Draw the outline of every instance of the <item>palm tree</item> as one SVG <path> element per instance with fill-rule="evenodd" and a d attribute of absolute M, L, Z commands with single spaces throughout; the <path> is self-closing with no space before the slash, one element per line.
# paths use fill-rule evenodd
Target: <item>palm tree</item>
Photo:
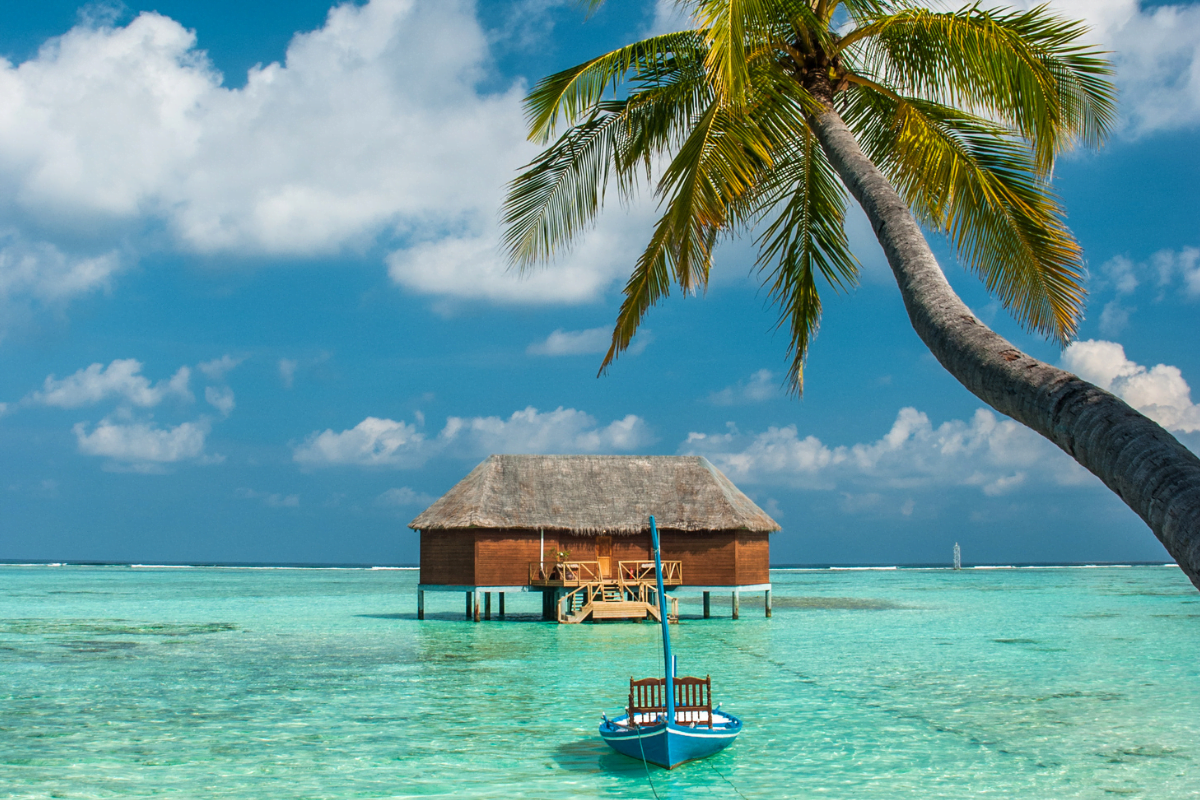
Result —
<path fill-rule="evenodd" d="M 920 227 L 947 234 L 962 261 L 1024 326 L 1065 345 L 1076 332 L 1085 299 L 1082 255 L 1049 184 L 1056 157 L 1074 146 L 1102 144 L 1115 120 L 1114 95 L 1104 54 L 1079 43 L 1087 29 L 1041 8 L 1026 12 L 986 10 L 974 5 L 952 12 L 934 12 L 900 0 L 679 0 L 696 27 L 631 44 L 541 80 L 526 99 L 531 138 L 548 146 L 511 185 L 505 209 L 506 243 L 511 260 L 524 270 L 546 262 L 595 221 L 611 179 L 625 200 L 655 173 L 661 216 L 628 281 L 602 373 L 629 344 L 646 312 L 676 284 L 687 294 L 706 287 L 715 244 L 724 236 L 756 235 L 759 273 L 790 335 L 790 385 L 801 392 L 805 357 L 821 314 L 819 282 L 844 292 L 857 282 L 858 266 L 843 228 L 848 193 L 862 206 L 887 256 L 915 331 L 947 370 L 981 400 L 1046 437 L 1102 480 L 1146 522 L 1196 586 L 1200 588 L 1200 460 L 1165 430 L 1104 390 L 1024 353 L 985 326 L 951 290 Z"/>

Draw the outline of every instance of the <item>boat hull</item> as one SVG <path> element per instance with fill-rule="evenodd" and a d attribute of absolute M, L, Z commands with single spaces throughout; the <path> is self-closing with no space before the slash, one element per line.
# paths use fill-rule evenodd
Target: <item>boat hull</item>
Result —
<path fill-rule="evenodd" d="M 711 729 L 706 725 L 691 726 L 659 722 L 651 724 L 630 725 L 627 716 L 605 721 L 600 727 L 600 736 L 617 752 L 635 759 L 642 760 L 670 769 L 686 762 L 711 756 L 733 743 L 743 727 L 741 720 L 731 715 L 722 713 Z"/>

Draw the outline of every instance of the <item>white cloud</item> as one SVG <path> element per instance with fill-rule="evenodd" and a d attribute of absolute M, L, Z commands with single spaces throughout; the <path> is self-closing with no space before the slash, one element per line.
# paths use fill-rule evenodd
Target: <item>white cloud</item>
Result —
<path fill-rule="evenodd" d="M 1099 322 L 1100 332 L 1105 335 L 1114 336 L 1122 332 L 1128 325 L 1130 314 L 1136 311 L 1136 307 L 1127 307 L 1114 299 L 1103 306 Z"/>
<path fill-rule="evenodd" d="M 1155 131 L 1191 127 L 1200 122 L 1200 6 L 1193 3 L 1165 3 L 1152 5 L 1135 0 L 1052 0 L 1051 8 L 1069 19 L 1083 19 L 1093 28 L 1089 40 L 1111 51 L 1117 70 L 1115 78 L 1120 90 L 1120 107 L 1130 132 L 1137 135 Z M 1040 4 L 1041 0 L 998 1 L 988 5 L 1014 5 L 1029 8 Z"/>
<path fill-rule="evenodd" d="M 499 417 L 449 418 L 438 439 L 441 443 L 458 451 L 472 454 L 505 453 L 589 453 L 633 450 L 650 441 L 649 429 L 643 419 L 632 414 L 601 427 L 591 415 L 577 409 L 560 407 L 553 411 L 543 413 L 531 406 L 504 419 Z"/>
<path fill-rule="evenodd" d="M 298 361 L 291 359 L 281 358 L 278 363 L 278 367 L 281 379 L 285 388 L 290 390 L 294 385 L 295 374 L 298 367 Z"/>
<path fill-rule="evenodd" d="M 219 410 L 224 417 L 228 417 L 235 407 L 235 398 L 234 393 L 231 388 L 227 387 L 219 388 L 210 386 L 205 388 L 205 397 L 207 402 Z"/>
<path fill-rule="evenodd" d="M 1192 247 L 1184 247 L 1177 251 L 1164 249 L 1151 256 L 1151 263 L 1157 275 L 1160 286 L 1173 285 L 1175 278 L 1179 279 L 1188 295 L 1193 298 L 1200 297 L 1200 248 Z"/>
<path fill-rule="evenodd" d="M 656 0 L 652 20 L 643 35 L 648 36 L 660 35 L 689 29 L 695 26 L 690 16 L 678 0 Z"/>
<path fill-rule="evenodd" d="M 1132 406 L 1173 432 L 1192 433 L 1200 431 L 1200 407 L 1193 403 L 1190 397 L 1190 388 L 1177 367 L 1161 364 L 1148 368 L 1129 360 L 1120 344 L 1101 340 L 1088 340 L 1070 345 L 1063 353 L 1063 367 L 1096 385 L 1119 396 Z"/>
<path fill-rule="evenodd" d="M 11 233 L 0 237 L 0 298 L 7 300 L 26 296 L 49 302 L 64 300 L 109 286 L 111 276 L 120 269 L 120 259 L 115 251 L 92 257 L 69 256 L 53 244 L 44 242 L 28 243 Z"/>
<path fill-rule="evenodd" d="M 293 460 L 306 466 L 354 465 L 405 468 L 417 467 L 439 454 L 467 458 L 496 453 L 582 453 L 625 452 L 636 449 L 651 440 L 648 426 L 639 416 L 629 415 L 602 426 L 590 414 L 571 408 L 561 408 L 544 413 L 530 406 L 507 417 L 449 417 L 437 437 L 428 440 L 413 424 L 370 416 L 353 428 L 339 432 L 315 432 L 294 449 Z"/>
<path fill-rule="evenodd" d="M 545 339 L 531 343 L 526 349 L 526 354 L 546 356 L 564 356 L 606 353 L 611 343 L 613 328 L 605 326 L 575 331 L 556 329 Z M 642 327 L 638 332 L 624 354 L 634 356 L 641 354 L 654 339 L 651 329 Z"/>
<path fill-rule="evenodd" d="M 975 486 L 991 497 L 1015 491 L 1035 472 L 1041 479 L 1064 485 L 1076 484 L 1088 479 L 1080 467 L 1046 441 L 1014 421 L 980 408 L 969 421 L 950 420 L 934 428 L 927 415 L 911 407 L 900 410 L 891 429 L 877 441 L 844 446 L 828 446 L 814 435 L 801 436 L 795 426 L 773 427 L 759 434 L 743 435 L 731 424 L 724 434 L 690 433 L 681 451 L 705 455 L 734 480 L 751 484 L 779 484 L 803 489 L 828 490 L 861 487 L 861 492 L 843 491 L 847 502 L 857 510 L 878 502 L 870 498 L 884 488 L 897 489 Z"/>
<path fill-rule="evenodd" d="M 186 422 L 174 427 L 162 428 L 148 422 L 120 424 L 105 418 L 89 432 L 86 423 L 78 423 L 73 428 L 80 452 L 86 455 L 105 457 L 122 463 L 157 465 L 198 458 L 202 455 L 209 426 L 206 420 Z"/>
<path fill-rule="evenodd" d="M 576 331 L 556 329 L 546 339 L 531 343 L 525 351 L 530 355 L 559 356 L 605 353 L 611 342 L 612 330 L 604 326 Z"/>
<path fill-rule="evenodd" d="M 226 374 L 238 366 L 245 360 L 244 357 L 236 357 L 226 354 L 219 358 L 197 364 L 197 367 L 205 376 L 211 380 L 218 381 L 223 380 Z"/>
<path fill-rule="evenodd" d="M 652 203 L 634 201 L 632 210 L 619 208 L 615 203 L 601 215 L 595 227 L 581 234 L 570 251 L 563 253 L 551 266 L 536 268 L 523 275 L 511 270 L 501 250 L 499 229 L 494 219 L 494 210 L 502 205 L 503 193 L 500 186 L 489 195 L 490 211 L 481 212 L 468 228 L 458 234 L 421 242 L 387 256 L 389 274 L 393 281 L 416 293 L 508 303 L 555 303 L 574 304 L 594 301 L 616 280 L 629 274 L 650 231 Z M 509 172 L 504 179 L 515 177 L 516 172 Z"/>
<path fill-rule="evenodd" d="M 330 429 L 312 434 L 294 450 L 293 457 L 296 462 L 308 466 L 348 465 L 409 467 L 417 466 L 425 460 L 424 437 L 413 425 L 388 419 L 368 417 L 353 428 L 336 433 Z"/>
<path fill-rule="evenodd" d="M 713 393 L 709 397 L 709 401 L 714 404 L 724 406 L 761 402 L 771 399 L 779 395 L 779 383 L 776 377 L 770 370 L 760 369 L 751 375 L 748 381 L 740 381 L 736 384 Z"/>
<path fill-rule="evenodd" d="M 283 495 L 278 493 L 267 493 L 245 488 L 239 488 L 234 491 L 236 496 L 244 499 L 259 500 L 266 506 L 274 508 L 294 508 L 300 506 L 300 498 L 298 494 Z"/>
<path fill-rule="evenodd" d="M 416 491 L 408 487 L 400 487 L 386 490 L 377 497 L 375 501 L 376 505 L 390 507 L 427 506 L 433 502 L 435 498 L 425 493 Z"/>
<path fill-rule="evenodd" d="M 189 402 L 193 398 L 189 389 L 190 369 L 184 365 L 170 379 L 151 384 L 150 380 L 141 374 L 143 364 L 135 359 L 115 359 L 107 367 L 97 362 L 60 380 L 51 375 L 46 378 L 42 390 L 33 392 L 25 399 L 28 403 L 66 408 L 74 408 L 116 398 L 140 407 L 153 407 L 172 396 Z"/>
<path fill-rule="evenodd" d="M 519 281 L 500 256 L 497 214 L 506 183 L 537 151 L 526 139 L 520 80 L 497 92 L 480 87 L 495 78 L 489 42 L 470 0 L 375 0 L 336 5 L 320 29 L 294 35 L 283 62 L 252 68 L 242 89 L 229 89 L 206 56 L 196 34 L 168 17 L 146 11 L 121 28 L 95 18 L 44 44 L 37 56 L 19 65 L 0 60 L 0 209 L 66 241 L 88 241 L 91 255 L 67 258 L 53 244 L 39 245 L 39 258 L 0 258 L 0 285 L 25 286 L 27 292 L 60 295 L 101 286 L 117 268 L 116 245 L 127 241 L 135 251 L 148 221 L 165 227 L 174 247 L 182 251 L 277 256 L 317 256 L 384 243 L 391 278 L 414 292 L 508 302 L 580 302 L 593 300 L 631 266 L 653 212 L 609 213 L 560 264 Z"/>
<path fill-rule="evenodd" d="M 0 233 L 0 339 L 10 328 L 17 327 L 37 309 L 59 309 L 72 299 L 92 292 L 110 289 L 111 277 L 123 266 L 116 250 L 95 255 L 78 255 L 66 253 L 53 244 L 46 242 L 26 242 L 17 232 Z M 4 204 L 2 194 L 3 177 L 0 173 L 0 214 Z"/>

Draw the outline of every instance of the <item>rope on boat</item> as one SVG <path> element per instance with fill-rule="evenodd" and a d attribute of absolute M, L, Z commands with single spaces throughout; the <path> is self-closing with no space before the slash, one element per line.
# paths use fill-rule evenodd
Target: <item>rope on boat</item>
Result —
<path fill-rule="evenodd" d="M 659 796 L 653 783 L 644 750 L 642 739 L 639 732 L 638 740 L 647 779 L 655 799 L 659 800 Z M 639 727 L 633 719 L 632 714 L 630 714 L 630 721 L 635 730 Z"/>

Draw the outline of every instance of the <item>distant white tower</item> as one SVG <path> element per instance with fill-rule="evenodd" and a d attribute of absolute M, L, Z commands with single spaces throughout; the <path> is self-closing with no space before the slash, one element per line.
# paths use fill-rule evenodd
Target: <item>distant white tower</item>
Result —
<path fill-rule="evenodd" d="M 959 544 L 956 542 L 953 549 L 953 570 L 961 570 L 961 550 Z"/>

